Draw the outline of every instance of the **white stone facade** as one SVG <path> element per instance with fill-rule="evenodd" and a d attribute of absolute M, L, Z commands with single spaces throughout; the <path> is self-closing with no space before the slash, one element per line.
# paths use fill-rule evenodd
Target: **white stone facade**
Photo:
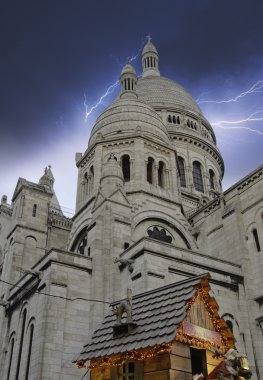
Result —
<path fill-rule="evenodd" d="M 79 370 L 73 367 L 72 360 L 86 342 L 88 337 L 109 310 L 109 303 L 125 296 L 128 285 L 137 293 L 206 272 L 211 273 L 211 284 L 222 315 L 232 325 L 239 349 L 248 355 L 253 373 L 253 379 L 263 379 L 263 282 L 262 278 L 263 264 L 263 167 L 259 168 L 223 193 L 221 183 L 224 172 L 223 160 L 216 146 L 216 139 L 212 128 L 189 93 L 178 84 L 161 76 L 158 67 L 159 55 L 150 40 L 142 52 L 143 76 L 140 80 L 129 62 L 120 76 L 122 87 L 120 95 L 100 116 L 94 126 L 86 152 L 76 154 L 76 164 L 78 168 L 78 183 L 75 215 L 71 220 L 64 217 L 53 189 L 54 179 L 50 168 L 46 169 L 38 185 L 19 178 L 10 206 L 3 196 L 0 208 L 0 260 L 1 265 L 0 292 L 0 327 L 1 333 L 0 378 L 9 380 L 18 379 L 47 380 L 80 378 Z"/>

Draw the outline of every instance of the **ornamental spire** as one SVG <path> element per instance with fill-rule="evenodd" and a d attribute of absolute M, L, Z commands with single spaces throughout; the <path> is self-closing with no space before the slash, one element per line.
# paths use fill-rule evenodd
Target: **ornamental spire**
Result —
<path fill-rule="evenodd" d="M 136 89 L 137 79 L 137 75 L 135 70 L 131 64 L 131 60 L 128 56 L 127 61 L 127 62 L 123 69 L 121 73 L 120 80 L 122 88 L 121 94 L 120 97 L 123 98 L 137 98 Z"/>
<path fill-rule="evenodd" d="M 156 48 L 151 41 L 151 37 L 149 34 L 147 37 L 147 42 L 142 52 L 142 62 L 143 72 L 142 77 L 153 76 L 160 76 L 160 73 L 158 68 L 159 60 L 159 56 Z"/>

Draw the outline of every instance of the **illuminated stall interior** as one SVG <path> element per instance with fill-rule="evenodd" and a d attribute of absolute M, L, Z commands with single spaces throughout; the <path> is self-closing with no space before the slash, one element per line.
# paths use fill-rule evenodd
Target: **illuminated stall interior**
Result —
<path fill-rule="evenodd" d="M 90 372 L 91 380 L 104 380 L 108 379 L 121 380 L 191 379 L 194 374 L 203 373 L 206 377 L 223 359 L 223 354 L 230 348 L 234 347 L 234 336 L 224 320 L 219 317 L 218 310 L 218 305 L 214 298 L 210 296 L 209 275 L 203 275 L 172 284 L 134 296 L 132 300 L 132 317 L 128 317 L 129 311 L 124 308 L 130 303 L 129 299 L 112 304 L 114 311 L 109 313 L 101 325 L 94 333 L 91 339 L 76 358 L 74 362 L 77 367 Z M 116 321 L 117 310 L 121 310 L 120 319 Z"/>

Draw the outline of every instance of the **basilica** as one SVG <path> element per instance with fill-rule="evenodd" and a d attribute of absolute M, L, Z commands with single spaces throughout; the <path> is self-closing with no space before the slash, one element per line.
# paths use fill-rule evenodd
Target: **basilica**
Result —
<path fill-rule="evenodd" d="M 142 78 L 138 77 L 129 60 L 120 75 L 121 94 L 101 113 L 93 127 L 86 151 L 75 155 L 78 178 L 75 215 L 70 219 L 64 216 L 54 189 L 55 180 L 50 166 L 46 168 L 37 184 L 19 177 L 11 202 L 3 194 L 0 209 L 0 377 L 6 380 L 57 380 L 80 379 L 84 374 L 77 356 L 107 315 L 112 312 L 110 304 L 127 297 L 127 289 L 131 289 L 134 300 L 138 299 L 142 308 L 149 295 L 160 288 L 175 292 L 179 285 L 191 289 L 209 277 L 209 305 L 216 299 L 221 320 L 234 335 L 236 350 L 247 355 L 254 380 L 263 379 L 263 165 L 223 192 L 221 183 L 225 169 L 223 159 L 217 147 L 215 132 L 194 99 L 181 85 L 160 75 L 158 51 L 149 38 L 142 52 Z M 191 379 L 193 372 L 190 365 L 184 371 L 184 378 L 178 375 L 182 369 L 175 367 L 170 379 Z M 149 365 L 144 379 L 167 379 L 160 374 L 155 378 Z M 158 300 L 158 313 L 162 313 L 161 294 Z M 128 374 L 113 379 L 136 379 Z M 141 335 L 142 348 L 148 346 Z M 178 308 L 182 308 L 179 291 Z M 133 343 L 128 343 L 127 349 L 133 349 Z M 105 376 L 100 379 L 114 378 Z"/>

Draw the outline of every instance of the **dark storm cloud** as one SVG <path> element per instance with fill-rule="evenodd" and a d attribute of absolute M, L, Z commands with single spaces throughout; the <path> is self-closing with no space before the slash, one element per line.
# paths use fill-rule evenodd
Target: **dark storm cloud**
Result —
<path fill-rule="evenodd" d="M 262 45 L 263 25 L 262 21 L 263 7 L 263 2 L 259 1 L 250 2 L 242 1 L 211 1 L 203 2 L 197 1 L 197 5 L 185 7 L 182 11 L 182 17 L 176 18 L 176 24 L 173 32 L 170 38 L 166 38 L 161 42 L 159 47 L 165 55 L 164 69 L 170 72 L 174 71 L 179 77 L 188 78 L 189 82 L 199 78 L 199 80 L 209 75 L 210 77 L 219 75 L 241 76 L 243 72 L 249 70 L 252 72 L 259 68 L 259 57 L 262 62 Z"/>

